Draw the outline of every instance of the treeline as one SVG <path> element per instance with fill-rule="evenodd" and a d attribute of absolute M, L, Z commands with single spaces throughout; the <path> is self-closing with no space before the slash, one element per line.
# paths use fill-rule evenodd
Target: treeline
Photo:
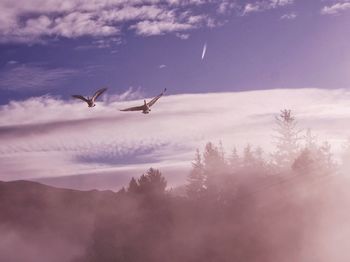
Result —
<path fill-rule="evenodd" d="M 211 197 L 220 198 L 220 194 L 226 194 L 233 191 L 232 185 L 237 185 L 240 180 L 255 179 L 264 179 L 266 180 L 291 178 L 296 175 L 328 175 L 333 174 L 337 171 L 337 166 L 333 158 L 330 145 L 327 141 L 318 145 L 316 137 L 312 135 L 310 129 L 303 133 L 297 126 L 297 123 L 290 110 L 283 110 L 276 119 L 276 132 L 275 139 L 276 151 L 272 153 L 266 154 L 260 146 L 255 148 L 248 144 L 240 155 L 235 147 L 229 155 L 224 151 L 222 143 L 216 145 L 210 142 L 206 144 L 203 154 L 197 149 L 193 163 L 192 164 L 193 168 L 188 178 L 187 191 L 188 198 L 195 199 L 200 198 L 207 194 Z"/>
<path fill-rule="evenodd" d="M 348 205 L 348 196 L 344 190 L 345 182 L 335 178 L 337 167 L 332 157 L 330 145 L 326 143 L 318 144 L 310 131 L 303 132 L 298 129 L 297 123 L 290 110 L 283 110 L 276 119 L 276 151 L 268 155 L 260 148 L 247 145 L 240 155 L 235 148 L 228 155 L 221 144 L 208 143 L 202 152 L 196 151 L 192 169 L 185 187 L 185 195 L 174 194 L 175 190 L 167 190 L 167 183 L 160 171 L 152 168 L 138 179 L 132 178 L 128 186 L 117 193 L 117 204 L 112 208 L 108 204 L 99 206 L 96 215 L 94 231 L 85 255 L 76 261 L 194 261 L 315 261 L 346 261 L 325 254 L 327 237 L 320 239 L 320 229 L 324 227 L 325 212 L 331 206 L 339 205 L 343 208 Z M 328 217 L 330 222 L 339 218 Z"/>

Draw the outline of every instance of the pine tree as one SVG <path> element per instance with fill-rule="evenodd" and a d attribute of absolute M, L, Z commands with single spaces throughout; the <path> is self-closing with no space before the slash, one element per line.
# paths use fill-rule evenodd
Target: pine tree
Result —
<path fill-rule="evenodd" d="M 255 159 L 253 151 L 250 144 L 249 144 L 244 148 L 243 155 L 243 167 L 246 169 L 252 169 L 255 165 L 256 160 Z"/>
<path fill-rule="evenodd" d="M 266 171 L 266 167 L 267 165 L 263 156 L 264 154 L 264 152 L 262 148 L 261 147 L 257 147 L 254 152 L 255 162 L 255 168 L 262 173 Z"/>
<path fill-rule="evenodd" d="M 314 172 L 315 170 L 316 164 L 312 154 L 310 150 L 306 148 L 305 149 L 301 151 L 300 155 L 296 158 L 291 167 L 292 167 L 292 170 L 300 174 L 306 175 L 304 174 L 310 174 Z"/>
<path fill-rule="evenodd" d="M 204 168 L 204 164 L 203 166 L 201 155 L 198 149 L 197 148 L 194 161 L 192 163 L 192 169 L 188 177 L 188 183 L 186 187 L 187 194 L 190 198 L 194 199 L 198 199 L 202 197 L 205 190 L 205 186 L 204 185 L 205 181 Z"/>
<path fill-rule="evenodd" d="M 128 187 L 127 192 L 132 193 L 137 193 L 139 192 L 138 187 L 138 185 L 134 177 L 133 176 L 129 183 Z"/>
<path fill-rule="evenodd" d="M 323 173 L 328 174 L 332 173 L 337 170 L 337 166 L 333 159 L 333 155 L 331 152 L 331 144 L 326 141 L 318 148 L 317 161 L 320 163 L 321 171 L 323 171 Z"/>
<path fill-rule="evenodd" d="M 207 171 L 213 171 L 217 170 L 220 164 L 222 164 L 222 156 L 219 151 L 219 150 L 213 143 L 209 142 L 208 142 L 205 147 L 204 154 L 203 153 L 204 159 L 204 166 Z"/>
<path fill-rule="evenodd" d="M 312 134 L 311 130 L 309 127 L 306 132 L 306 134 L 304 138 L 305 140 L 305 147 L 308 149 L 312 151 L 315 151 L 317 148 L 317 137 L 313 135 Z"/>
<path fill-rule="evenodd" d="M 215 201 L 220 199 L 222 190 L 225 186 L 227 173 L 229 173 L 227 165 L 223 154 L 218 147 L 210 142 L 206 144 L 203 156 L 204 171 L 205 181 L 206 194 L 210 197 L 211 200 Z"/>
<path fill-rule="evenodd" d="M 140 177 L 137 182 L 138 186 L 138 190 L 140 193 L 147 194 L 154 194 L 152 195 L 164 194 L 166 189 L 167 183 L 165 179 L 162 175 L 160 171 L 156 169 L 150 168 L 147 172 Z"/>
<path fill-rule="evenodd" d="M 232 171 L 234 172 L 238 171 L 241 167 L 241 159 L 239 155 L 238 154 L 236 147 L 234 147 L 232 151 L 231 155 L 229 159 L 229 164 Z"/>
<path fill-rule="evenodd" d="M 317 173 L 322 174 L 329 174 L 335 171 L 336 167 L 336 165 L 333 159 L 333 156 L 331 152 L 331 146 L 328 142 L 324 142 L 320 147 L 317 142 L 317 137 L 312 135 L 312 133 L 310 129 L 308 129 L 305 136 L 305 149 L 307 149 L 310 153 L 310 158 L 311 156 L 314 162 L 314 169 L 319 171 L 317 171 Z"/>
<path fill-rule="evenodd" d="M 205 186 L 208 190 L 212 190 L 213 188 L 217 186 L 218 180 L 218 176 L 221 172 L 224 164 L 224 161 L 218 149 L 213 143 L 210 142 L 206 144 L 205 149 L 203 154 L 203 158 L 205 181 Z"/>
<path fill-rule="evenodd" d="M 290 168 L 292 164 L 298 155 L 300 151 L 299 143 L 300 137 L 299 135 L 301 131 L 297 129 L 297 122 L 292 114 L 291 110 L 285 110 L 287 109 L 281 111 L 280 115 L 276 119 L 276 123 L 277 127 L 276 131 L 278 135 L 276 137 L 276 143 L 277 151 L 273 155 L 274 163 L 278 168 L 282 169 L 286 169 Z"/>

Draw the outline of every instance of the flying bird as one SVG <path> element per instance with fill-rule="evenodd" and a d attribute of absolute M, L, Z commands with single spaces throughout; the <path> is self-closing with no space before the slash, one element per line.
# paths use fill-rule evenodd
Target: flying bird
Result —
<path fill-rule="evenodd" d="M 203 60 L 205 56 L 207 48 L 207 43 L 205 43 L 203 47 L 201 59 Z"/>
<path fill-rule="evenodd" d="M 88 105 L 88 107 L 93 107 L 95 106 L 95 102 L 98 97 L 108 89 L 106 88 L 102 88 L 98 90 L 97 90 L 93 96 L 91 97 L 93 98 L 88 97 L 86 99 L 84 96 L 78 95 L 72 95 L 73 98 L 79 99 L 85 101 Z"/>
<path fill-rule="evenodd" d="M 151 111 L 150 107 L 154 105 L 159 98 L 163 96 L 167 89 L 165 88 L 162 93 L 155 97 L 150 101 L 147 104 L 146 100 L 144 100 L 144 104 L 140 106 L 132 107 L 124 109 L 119 110 L 121 111 L 142 111 L 143 114 L 149 114 L 150 110 Z"/>

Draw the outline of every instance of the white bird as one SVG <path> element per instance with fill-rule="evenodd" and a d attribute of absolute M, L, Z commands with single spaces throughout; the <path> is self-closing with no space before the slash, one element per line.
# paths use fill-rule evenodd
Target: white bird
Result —
<path fill-rule="evenodd" d="M 89 97 L 85 98 L 84 96 L 78 95 L 72 95 L 73 98 L 79 99 L 85 101 L 88 105 L 88 107 L 93 107 L 95 106 L 95 102 L 98 97 L 107 90 L 107 88 L 103 88 L 98 90 L 97 90 L 93 96 L 92 97 L 92 98 Z"/>
<path fill-rule="evenodd" d="M 150 101 L 147 104 L 146 100 L 144 100 L 144 104 L 141 106 L 132 107 L 124 109 L 119 110 L 121 111 L 142 111 L 143 114 L 147 114 L 151 111 L 150 107 L 153 106 L 160 97 L 163 96 L 167 89 L 165 88 L 162 93 L 155 97 Z"/>
<path fill-rule="evenodd" d="M 203 60 L 205 56 L 207 48 L 207 43 L 205 43 L 203 47 L 201 59 Z"/>

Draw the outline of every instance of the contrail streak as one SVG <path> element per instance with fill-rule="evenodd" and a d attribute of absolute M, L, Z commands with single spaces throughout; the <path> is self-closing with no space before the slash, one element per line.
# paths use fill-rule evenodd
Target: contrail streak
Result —
<path fill-rule="evenodd" d="M 201 59 L 203 60 L 205 56 L 207 47 L 207 43 L 205 43 L 203 47 L 203 49 Z"/>

